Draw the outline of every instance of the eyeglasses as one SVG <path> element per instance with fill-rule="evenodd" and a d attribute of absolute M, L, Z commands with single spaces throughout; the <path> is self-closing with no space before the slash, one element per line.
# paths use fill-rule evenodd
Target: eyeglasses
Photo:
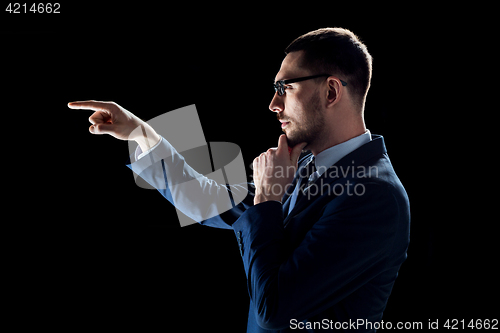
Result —
<path fill-rule="evenodd" d="M 298 82 L 320 77 L 324 77 L 331 76 L 330 74 L 320 74 L 318 75 L 308 76 L 299 78 L 283 80 L 277 81 L 274 85 L 275 92 L 277 92 L 279 96 L 281 96 L 285 93 L 285 89 L 286 89 L 285 85 Z M 348 84 L 344 81 L 339 79 L 342 85 L 345 86 Z"/>

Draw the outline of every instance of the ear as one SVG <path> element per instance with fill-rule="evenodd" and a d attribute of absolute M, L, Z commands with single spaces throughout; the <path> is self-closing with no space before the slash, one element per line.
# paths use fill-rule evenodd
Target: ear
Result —
<path fill-rule="evenodd" d="M 328 86 L 327 101 L 327 106 L 332 106 L 338 103 L 340 100 L 342 96 L 343 91 L 343 87 L 341 84 L 340 80 L 332 76 L 327 78 L 327 82 Z"/>

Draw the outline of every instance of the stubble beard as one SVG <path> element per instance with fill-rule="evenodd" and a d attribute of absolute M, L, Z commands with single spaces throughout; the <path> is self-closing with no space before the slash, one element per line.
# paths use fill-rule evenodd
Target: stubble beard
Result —
<path fill-rule="evenodd" d="M 314 94 L 307 104 L 307 108 L 305 111 L 305 119 L 299 122 L 293 121 L 292 123 L 294 128 L 290 130 L 290 124 L 282 130 L 287 136 L 288 147 L 293 147 L 299 143 L 306 142 L 307 144 L 304 148 L 304 150 L 309 150 L 320 137 L 324 127 L 324 117 L 320 109 L 320 100 L 318 94 Z"/>

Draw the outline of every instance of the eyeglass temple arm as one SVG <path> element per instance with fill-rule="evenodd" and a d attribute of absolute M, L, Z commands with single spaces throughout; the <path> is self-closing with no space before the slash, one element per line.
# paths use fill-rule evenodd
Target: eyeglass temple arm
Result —
<path fill-rule="evenodd" d="M 287 84 L 304 81 L 305 80 L 313 79 L 314 78 L 328 76 L 332 76 L 329 74 L 318 74 L 320 75 L 316 75 L 299 78 L 295 79 L 283 80 L 277 81 L 283 84 Z M 344 80 L 339 79 L 342 85 L 345 86 L 347 85 L 347 82 L 343 81 Z"/>

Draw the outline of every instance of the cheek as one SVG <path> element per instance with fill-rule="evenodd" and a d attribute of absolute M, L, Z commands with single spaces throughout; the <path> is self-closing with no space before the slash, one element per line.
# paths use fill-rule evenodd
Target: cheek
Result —
<path fill-rule="evenodd" d="M 295 103 L 292 110 L 291 111 L 292 119 L 296 121 L 298 125 L 304 123 L 306 117 L 305 116 L 305 112 L 304 105 L 301 104 L 303 103 L 298 102 L 296 103 Z"/>
<path fill-rule="evenodd" d="M 293 121 L 295 121 L 300 124 L 303 120 L 304 116 L 304 107 L 300 101 L 294 98 L 290 98 L 292 99 L 287 100 L 287 102 L 285 105 L 285 112 L 286 116 L 290 118 Z"/>

